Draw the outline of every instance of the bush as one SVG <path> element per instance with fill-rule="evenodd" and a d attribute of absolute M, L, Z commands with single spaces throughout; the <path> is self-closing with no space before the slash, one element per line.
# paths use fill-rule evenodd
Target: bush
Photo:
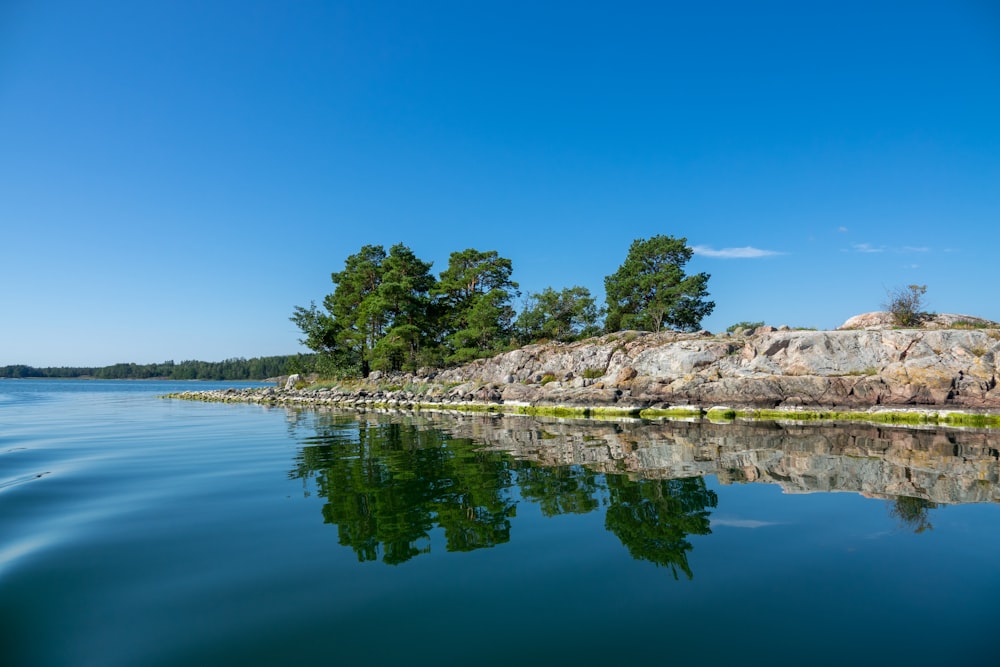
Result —
<path fill-rule="evenodd" d="M 897 325 L 904 327 L 917 326 L 927 317 L 927 313 L 923 311 L 923 297 L 927 290 L 926 285 L 911 285 L 904 288 L 897 288 L 887 292 L 887 301 L 884 305 L 885 310 L 892 315 Z"/>

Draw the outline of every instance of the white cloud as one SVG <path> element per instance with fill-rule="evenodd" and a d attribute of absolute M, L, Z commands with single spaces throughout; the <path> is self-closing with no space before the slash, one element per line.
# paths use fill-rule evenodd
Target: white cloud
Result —
<path fill-rule="evenodd" d="M 905 246 L 902 248 L 902 252 L 911 252 L 918 253 L 929 252 L 930 249 L 927 247 L 923 247 Z"/>
<path fill-rule="evenodd" d="M 694 254 L 708 257 L 729 259 L 734 258 L 757 258 L 781 255 L 782 253 L 775 251 L 760 249 L 749 246 L 732 248 L 715 249 L 709 246 L 701 245 L 697 245 L 692 247 Z"/>
<path fill-rule="evenodd" d="M 837 231 L 841 233 L 845 233 L 848 232 L 848 228 L 844 226 L 840 226 Z"/>
<path fill-rule="evenodd" d="M 884 247 L 875 247 L 868 243 L 862 243 L 858 244 L 854 244 L 852 247 L 856 252 L 865 253 L 877 253 L 884 252 Z"/>

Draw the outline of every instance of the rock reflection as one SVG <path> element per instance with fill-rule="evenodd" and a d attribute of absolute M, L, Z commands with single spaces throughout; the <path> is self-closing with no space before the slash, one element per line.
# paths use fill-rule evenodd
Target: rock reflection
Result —
<path fill-rule="evenodd" d="M 289 412 L 289 427 L 305 440 L 290 476 L 315 483 L 317 494 L 324 498 L 323 521 L 337 526 L 340 543 L 354 550 L 359 560 L 401 564 L 431 549 L 431 531 L 441 529 L 449 552 L 492 547 L 509 541 L 518 502 L 536 503 L 543 515 L 584 514 L 605 509 L 605 525 L 634 556 L 691 578 L 689 536 L 710 534 L 710 510 L 717 505 L 716 494 L 706 487 L 704 477 L 712 474 L 722 483 L 773 483 L 789 493 L 848 491 L 890 501 L 890 515 L 906 528 L 919 533 L 932 528 L 928 512 L 939 504 L 1000 501 L 997 434 L 989 431 L 921 430 L 862 425 L 716 424 L 705 422 L 602 422 L 487 415 L 308 412 Z"/>

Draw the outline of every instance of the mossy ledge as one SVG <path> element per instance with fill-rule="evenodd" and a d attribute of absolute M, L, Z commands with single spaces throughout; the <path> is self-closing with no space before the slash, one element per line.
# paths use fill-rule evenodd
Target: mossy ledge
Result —
<path fill-rule="evenodd" d="M 320 388 L 289 389 L 269 388 L 190 391 L 168 394 L 162 398 L 211 402 L 256 404 L 275 407 L 338 408 L 359 410 L 440 411 L 468 413 L 490 413 L 595 420 L 697 421 L 706 420 L 714 422 L 758 421 L 807 422 L 858 422 L 906 426 L 926 426 L 1000 428 L 1000 414 L 960 411 L 944 411 L 918 408 L 853 410 L 784 408 L 769 409 L 739 408 L 723 406 L 704 407 L 687 405 L 646 407 L 639 405 L 595 405 L 589 406 L 515 402 L 458 400 L 430 393 L 419 395 L 403 390 L 367 390 L 325 386 Z"/>

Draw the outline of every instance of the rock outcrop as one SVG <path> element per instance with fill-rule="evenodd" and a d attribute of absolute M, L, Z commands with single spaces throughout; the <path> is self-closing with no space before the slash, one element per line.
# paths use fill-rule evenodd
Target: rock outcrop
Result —
<path fill-rule="evenodd" d="M 624 332 L 570 344 L 534 345 L 438 373 L 433 382 L 456 384 L 471 395 L 477 392 L 498 396 L 499 400 L 554 405 L 601 405 L 610 403 L 667 408 L 678 405 L 703 406 L 849 408 L 927 406 L 991 410 L 1000 409 L 1000 392 L 995 390 L 1000 369 L 1000 329 L 781 331 L 768 328 L 743 337 L 696 334 Z"/>
<path fill-rule="evenodd" d="M 921 329 L 975 328 L 998 328 L 998 323 L 978 317 L 958 314 L 932 314 L 924 313 L 919 316 Z M 853 316 L 846 321 L 839 329 L 844 330 L 869 329 L 894 329 L 899 328 L 893 313 L 885 311 L 877 311 Z"/>
<path fill-rule="evenodd" d="M 996 389 L 1000 366 L 1000 329 L 973 325 L 957 329 L 890 329 L 873 327 L 821 331 L 762 328 L 742 334 L 620 332 L 573 343 L 537 344 L 447 370 L 404 374 L 375 374 L 367 380 L 319 390 L 275 389 L 217 396 L 212 400 L 243 400 L 262 403 L 401 407 L 430 404 L 468 406 L 487 404 L 517 407 L 606 408 L 633 413 L 643 410 L 707 409 L 717 405 L 738 410 L 782 409 L 844 411 L 911 409 L 1000 413 L 1000 390 Z"/>

